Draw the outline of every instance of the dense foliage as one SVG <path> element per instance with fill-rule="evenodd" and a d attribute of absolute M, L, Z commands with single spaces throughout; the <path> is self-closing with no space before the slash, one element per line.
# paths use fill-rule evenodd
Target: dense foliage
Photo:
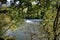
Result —
<path fill-rule="evenodd" d="M 12 29 L 12 30 L 16 28 L 17 28 L 17 24 L 20 22 L 21 22 L 22 19 L 43 19 L 42 23 L 43 27 L 43 31 L 44 29 L 46 31 L 48 35 L 48 39 L 51 40 L 57 40 L 55 39 L 57 34 L 57 36 L 59 36 L 60 30 L 59 26 L 60 28 L 60 20 L 59 22 L 60 18 L 56 16 L 59 16 L 56 14 L 59 14 L 60 16 L 59 11 L 60 13 L 60 0 L 17 0 L 13 1 L 15 2 L 14 4 L 10 4 L 12 5 L 8 7 L 6 6 L 2 6 L 0 9 L 0 35 L 4 35 L 2 34 L 4 33 L 6 29 Z M 16 2 L 17 1 L 21 2 L 18 4 L 16 4 Z M 2 3 L 4 3 L 4 0 L 1 0 Z M 4 29 L 4 30 L 3 31 L 3 29 Z"/>

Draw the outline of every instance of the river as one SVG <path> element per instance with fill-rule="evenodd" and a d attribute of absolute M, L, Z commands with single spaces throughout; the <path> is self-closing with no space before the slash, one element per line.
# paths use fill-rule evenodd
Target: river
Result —
<path fill-rule="evenodd" d="M 40 38 L 37 36 L 36 35 L 40 35 L 41 32 L 38 29 L 40 27 L 39 25 L 40 25 L 40 22 L 39 21 L 43 21 L 39 19 L 38 21 L 37 19 L 35 20 L 35 19 L 26 19 L 24 20 L 24 23 L 19 25 L 19 27 L 17 28 L 18 29 L 13 32 L 13 31 L 9 30 L 6 32 L 6 34 L 11 36 L 15 36 L 15 38 L 16 40 L 31 40 L 32 39 L 32 40 L 40 40 Z M 43 39 L 41 38 L 41 40 L 48 40 L 46 38 L 43 38 Z M 34 35 L 35 34 L 35 35 Z M 32 35 L 32 36 L 31 35 Z M 42 37 L 43 37 L 43 36 Z"/>

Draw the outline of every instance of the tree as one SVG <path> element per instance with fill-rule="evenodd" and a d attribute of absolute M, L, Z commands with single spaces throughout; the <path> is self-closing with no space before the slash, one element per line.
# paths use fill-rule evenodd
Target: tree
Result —
<path fill-rule="evenodd" d="M 58 22 L 60 14 L 59 11 L 60 13 L 60 6 L 58 7 L 57 8 L 57 12 L 56 17 L 54 21 L 53 29 L 54 33 L 54 40 L 58 40 L 56 39 L 58 35 L 59 36 L 60 33 L 59 32 L 57 36 L 56 31 L 58 28 L 59 30 L 58 26 Z"/>

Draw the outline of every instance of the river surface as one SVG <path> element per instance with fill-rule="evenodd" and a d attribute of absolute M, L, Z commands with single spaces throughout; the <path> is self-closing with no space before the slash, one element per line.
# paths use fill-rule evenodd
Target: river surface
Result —
<path fill-rule="evenodd" d="M 14 32 L 13 31 L 9 30 L 6 32 L 6 34 L 11 36 L 15 36 L 15 38 L 16 40 L 31 40 L 32 39 L 32 40 L 40 40 L 40 38 L 39 38 L 40 36 L 39 37 L 35 35 L 40 35 L 39 33 L 41 33 L 38 29 L 40 27 L 39 25 L 40 25 L 40 22 L 39 21 L 43 21 L 39 19 L 39 20 L 36 19 L 36 20 L 35 19 L 33 20 L 33 19 L 29 19 L 29 20 L 27 19 L 24 20 L 24 23 L 19 25 L 19 27 L 17 28 L 17 30 L 15 30 Z M 41 40 L 47 40 L 47 38 L 43 38 L 43 39 L 41 38 Z M 33 34 L 35 34 L 34 36 Z M 42 35 L 42 34 L 41 34 Z M 31 35 L 32 35 L 32 36 Z"/>

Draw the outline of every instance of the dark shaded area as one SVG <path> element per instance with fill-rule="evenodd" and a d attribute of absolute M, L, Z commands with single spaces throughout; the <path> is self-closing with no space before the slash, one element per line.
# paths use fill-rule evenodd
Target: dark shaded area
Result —
<path fill-rule="evenodd" d="M 0 37 L 0 40 L 4 40 L 4 39 Z"/>
<path fill-rule="evenodd" d="M 15 40 L 13 39 L 6 39 L 9 40 Z"/>
<path fill-rule="evenodd" d="M 9 11 L 6 10 L 0 10 L 0 13 L 5 13 Z"/>
<path fill-rule="evenodd" d="M 41 19 L 38 17 L 33 17 L 35 18 L 31 17 L 25 17 L 25 19 Z"/>
<path fill-rule="evenodd" d="M 43 19 L 43 16 L 46 14 L 43 12 L 41 12 L 41 19 Z"/>
<path fill-rule="evenodd" d="M 0 0 L 0 2 L 5 3 L 8 1 L 6 0 Z"/>

